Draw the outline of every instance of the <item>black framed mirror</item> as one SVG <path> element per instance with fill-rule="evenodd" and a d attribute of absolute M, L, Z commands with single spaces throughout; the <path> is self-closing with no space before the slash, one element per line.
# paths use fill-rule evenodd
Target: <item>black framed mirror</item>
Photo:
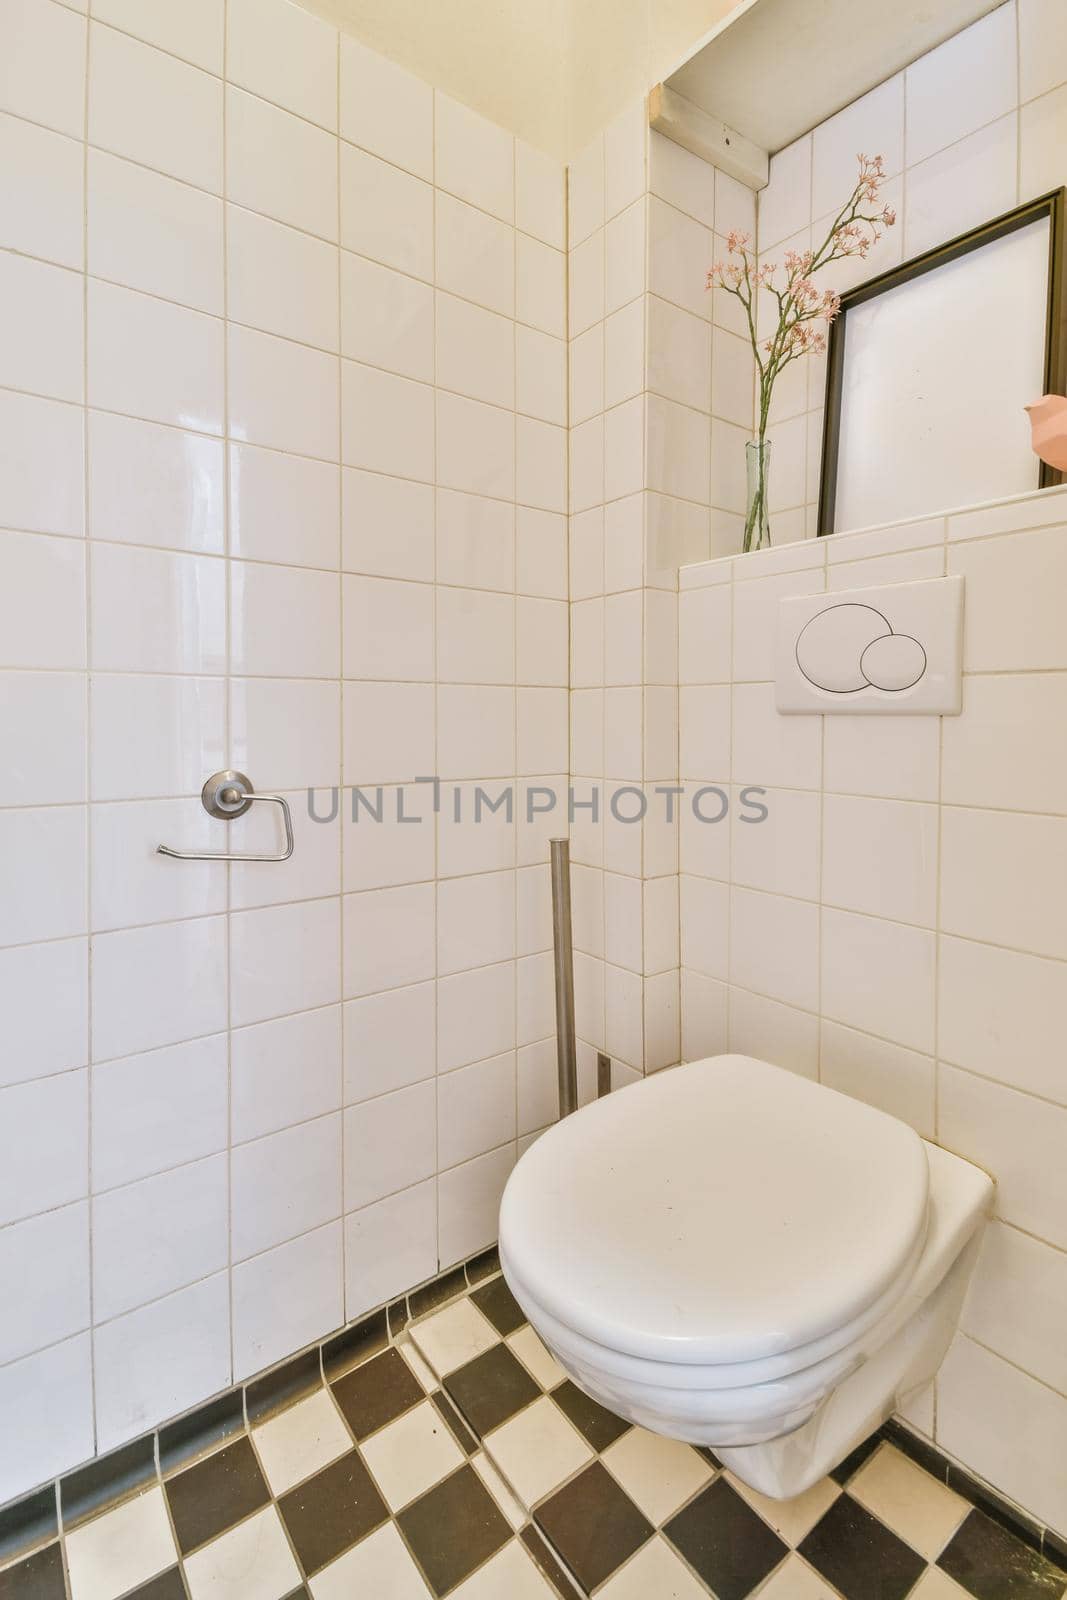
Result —
<path fill-rule="evenodd" d="M 1029 423 L 1021 407 L 1048 393 L 1064 393 L 1067 385 L 1067 284 L 1063 248 L 1065 190 L 1061 188 L 930 250 L 845 293 L 830 332 L 819 503 L 818 534 L 891 522 L 1029 491 L 1063 481 L 1063 475 L 1039 461 L 1030 448 Z"/>

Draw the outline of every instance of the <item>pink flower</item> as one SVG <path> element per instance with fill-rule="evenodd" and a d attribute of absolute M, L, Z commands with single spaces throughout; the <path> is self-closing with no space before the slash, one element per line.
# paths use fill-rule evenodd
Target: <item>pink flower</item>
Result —
<path fill-rule="evenodd" d="M 727 241 L 728 250 L 732 253 L 743 252 L 750 242 L 750 233 L 735 229 L 728 232 Z"/>

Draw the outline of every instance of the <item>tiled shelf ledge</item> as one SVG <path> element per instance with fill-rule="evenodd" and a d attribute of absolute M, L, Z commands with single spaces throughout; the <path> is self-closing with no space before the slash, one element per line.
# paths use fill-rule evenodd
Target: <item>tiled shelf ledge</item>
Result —
<path fill-rule="evenodd" d="M 499 1271 L 499 1258 L 495 1246 L 443 1272 L 323 1340 L 136 1439 L 40 1487 L 0 1509 L 0 1570 L 112 1505 L 120 1502 L 179 1465 L 189 1462 L 230 1435 L 237 1436 L 253 1424 L 343 1374 L 393 1344 L 409 1324 L 461 1296 Z"/>
<path fill-rule="evenodd" d="M 934 512 L 924 516 L 777 545 L 762 550 L 727 555 L 679 567 L 679 588 L 684 591 L 735 580 L 742 581 L 898 554 L 943 543 L 951 547 L 965 541 L 1039 530 L 1067 521 L 1067 484 L 1008 498 Z"/>

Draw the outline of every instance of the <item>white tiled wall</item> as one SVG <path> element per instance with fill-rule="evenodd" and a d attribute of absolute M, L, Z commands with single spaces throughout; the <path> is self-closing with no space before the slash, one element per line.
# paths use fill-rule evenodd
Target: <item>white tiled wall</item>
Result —
<path fill-rule="evenodd" d="M 730 1049 L 764 1057 L 883 1108 L 996 1176 L 998 1200 L 960 1332 L 931 1395 L 922 1398 L 907 1419 L 1043 1522 L 1067 1530 L 1067 1384 L 1062 1335 L 1067 1293 L 1067 1182 L 1061 1153 L 1067 1134 L 1067 1087 L 1062 1042 L 1067 1013 L 1067 783 L 1063 735 L 1067 690 L 1067 644 L 1059 609 L 1067 584 L 1067 490 L 1050 490 L 1018 501 L 682 569 L 679 605 L 682 782 L 766 787 L 767 822 L 683 826 L 681 838 L 682 1046 L 684 1060 Z M 783 596 L 943 574 L 964 575 L 964 712 L 958 717 L 777 716 L 770 663 L 778 600 Z"/>
<path fill-rule="evenodd" d="M 0 1015 L 0 1260 L 4 1282 L 21 1285 L 0 1339 L 0 1502 L 135 1435 L 492 1242 L 498 1196 L 521 1140 L 555 1116 L 547 878 L 542 834 L 434 819 L 416 775 L 538 783 L 568 767 L 564 175 L 561 167 L 285 0 L 199 0 L 198 5 L 0 0 Z M 273 807 L 225 828 L 200 809 L 207 774 L 230 764 L 292 799 L 297 849 L 288 865 L 212 866 L 161 859 L 155 845 L 271 850 L 280 836 Z M 309 822 L 304 792 L 345 783 L 402 785 L 414 827 Z"/>
<path fill-rule="evenodd" d="M 1067 52 L 1063 11 L 1057 0 L 1010 0 L 772 157 L 769 184 L 759 195 L 758 236 L 760 254 L 778 260 L 787 248 L 802 249 L 824 237 L 835 210 L 855 180 L 857 151 L 884 155 L 888 179 L 884 199 L 897 210 L 897 220 L 867 260 L 841 263 L 819 279 L 842 291 L 1067 182 Z M 779 384 L 772 412 L 771 530 L 776 544 L 815 535 L 820 478 L 825 359 L 806 358 Z"/>

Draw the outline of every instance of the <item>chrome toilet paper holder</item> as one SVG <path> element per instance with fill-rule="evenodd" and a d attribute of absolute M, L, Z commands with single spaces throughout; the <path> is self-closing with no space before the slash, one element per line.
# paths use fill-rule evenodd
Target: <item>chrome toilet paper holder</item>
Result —
<path fill-rule="evenodd" d="M 289 859 L 293 855 L 294 841 L 290 805 L 283 795 L 269 793 L 256 793 L 249 778 L 239 771 L 228 769 L 214 774 L 206 780 L 201 793 L 202 805 L 209 815 L 219 820 L 230 821 L 242 816 L 257 802 L 269 802 L 281 807 L 285 836 L 285 850 L 279 854 L 266 854 L 251 852 L 207 852 L 178 850 L 164 844 L 157 845 L 157 853 L 174 859 L 205 861 L 278 863 Z"/>

